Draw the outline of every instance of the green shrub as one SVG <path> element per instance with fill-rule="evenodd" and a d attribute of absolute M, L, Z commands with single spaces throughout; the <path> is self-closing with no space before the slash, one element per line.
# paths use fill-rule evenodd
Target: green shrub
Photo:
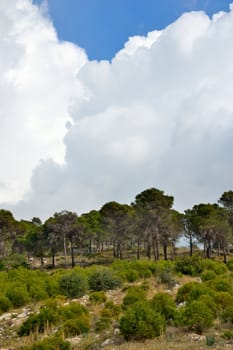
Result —
<path fill-rule="evenodd" d="M 140 287 L 132 287 L 130 288 L 129 288 L 125 296 L 124 295 L 123 304 L 123 308 L 127 308 L 128 306 L 133 304 L 139 301 L 145 301 L 146 299 L 146 295 L 145 290 Z"/>
<path fill-rule="evenodd" d="M 145 301 L 146 302 L 139 302 L 132 305 L 128 308 L 124 315 L 120 320 L 120 330 L 126 340 L 141 340 L 149 338 L 153 338 L 162 334 L 165 328 L 165 321 L 163 317 L 160 313 L 155 312 L 151 307 L 149 303 Z"/>
<path fill-rule="evenodd" d="M 121 306 L 113 303 L 112 301 L 107 301 L 105 304 L 105 306 L 103 310 L 102 311 L 102 315 L 104 315 L 104 311 L 107 310 L 110 312 L 110 317 L 114 318 L 118 318 L 119 315 L 121 311 Z"/>
<path fill-rule="evenodd" d="M 90 289 L 94 291 L 103 291 L 108 290 L 115 289 L 121 286 L 122 284 L 121 280 L 120 279 L 112 270 L 103 268 L 99 268 L 97 269 L 91 273 L 88 280 Z"/>
<path fill-rule="evenodd" d="M 174 301 L 171 296 L 166 293 L 157 293 L 153 298 L 151 301 L 152 308 L 157 312 L 164 316 L 166 320 L 172 319 L 175 317 L 176 311 L 176 305 Z"/>
<path fill-rule="evenodd" d="M 194 282 L 189 282 L 180 287 L 177 293 L 176 300 L 178 303 L 186 301 L 191 301 L 199 299 L 201 295 L 211 295 L 214 293 L 213 292 L 209 287 L 202 283 Z"/>
<path fill-rule="evenodd" d="M 86 292 L 88 287 L 87 278 L 82 274 L 75 272 L 77 271 L 71 271 L 73 272 L 64 275 L 60 278 L 59 283 L 60 289 L 62 293 L 63 294 L 70 298 L 77 298 L 83 296 Z"/>
<path fill-rule="evenodd" d="M 9 310 L 11 307 L 11 303 L 9 299 L 4 295 L 0 295 L 0 314 L 5 312 L 9 311 Z"/>
<path fill-rule="evenodd" d="M 44 304 L 41 308 L 39 313 L 37 314 L 32 314 L 25 320 L 21 326 L 18 331 L 18 335 L 21 336 L 29 335 L 29 334 L 37 331 L 41 333 L 45 331 L 46 327 L 49 327 L 58 323 L 60 319 L 59 310 L 57 303 L 55 300 L 50 300 Z"/>
<path fill-rule="evenodd" d="M 230 307 L 225 308 L 222 314 L 222 318 L 224 322 L 230 323 L 230 325 L 233 325 L 233 306 L 228 306 Z"/>
<path fill-rule="evenodd" d="M 230 293 L 226 292 L 216 292 L 214 296 L 214 301 L 218 308 L 220 308 L 220 311 L 225 309 L 233 305 L 233 297 Z"/>
<path fill-rule="evenodd" d="M 227 264 L 226 264 L 229 270 L 232 271 L 233 271 L 233 258 L 230 258 L 227 262 Z"/>
<path fill-rule="evenodd" d="M 206 345 L 209 346 L 213 346 L 214 345 L 216 341 L 214 336 L 208 335 L 206 337 Z"/>
<path fill-rule="evenodd" d="M 98 332 L 105 330 L 109 328 L 112 322 L 112 321 L 111 317 L 107 316 L 101 316 L 97 322 L 96 323 L 95 327 L 95 331 Z"/>
<path fill-rule="evenodd" d="M 221 337 L 228 340 L 232 340 L 233 338 L 233 331 L 228 330 L 224 332 Z"/>
<path fill-rule="evenodd" d="M 64 332 L 65 337 L 70 337 L 78 335 L 85 333 L 87 333 L 89 330 L 90 329 L 89 318 L 84 316 L 80 316 L 80 317 L 73 319 L 72 319 L 65 321 L 62 328 Z"/>
<path fill-rule="evenodd" d="M 233 289 L 232 284 L 227 278 L 219 276 L 213 280 L 208 282 L 208 286 L 212 289 L 218 292 L 227 292 L 233 295 Z"/>
<path fill-rule="evenodd" d="M 125 276 L 127 281 L 132 283 L 133 282 L 137 281 L 139 279 L 139 275 L 138 271 L 131 269 L 130 269 L 125 272 Z"/>
<path fill-rule="evenodd" d="M 7 291 L 6 295 L 14 307 L 20 307 L 26 304 L 30 301 L 30 298 L 27 290 L 25 286 L 19 283 L 15 283 L 15 284 L 10 285 Z"/>
<path fill-rule="evenodd" d="M 204 270 L 201 274 L 201 279 L 203 282 L 207 281 L 212 280 L 216 277 L 216 273 L 214 271 L 210 270 Z"/>
<path fill-rule="evenodd" d="M 193 255 L 192 257 L 187 256 L 179 257 L 175 262 L 175 268 L 177 272 L 187 275 L 196 276 L 200 275 L 204 269 L 204 261 L 202 258 L 197 255 Z"/>
<path fill-rule="evenodd" d="M 204 269 L 213 271 L 216 275 L 218 275 L 225 274 L 227 271 L 227 265 L 222 262 L 212 260 L 208 259 L 205 259 L 204 262 Z"/>
<path fill-rule="evenodd" d="M 165 268 L 160 272 L 158 276 L 159 278 L 159 282 L 162 283 L 167 284 L 167 285 L 169 288 L 173 288 L 174 287 L 176 283 L 174 277 L 174 273 L 172 269 L 168 267 L 166 268 Z"/>
<path fill-rule="evenodd" d="M 65 341 L 60 337 L 56 335 L 50 338 L 45 338 L 42 340 L 34 342 L 34 344 L 30 346 L 23 346 L 19 349 L 22 350 L 71 350 L 71 346 L 69 342 L 67 341 Z"/>
<path fill-rule="evenodd" d="M 192 302 L 188 304 L 185 307 L 182 311 L 182 315 L 181 320 L 182 325 L 186 327 L 190 330 L 194 331 L 200 334 L 205 330 L 212 326 L 214 317 L 213 313 L 203 302 L 199 301 L 192 301 Z"/>
<path fill-rule="evenodd" d="M 102 291 L 96 291 L 98 292 L 93 292 L 89 295 L 89 299 L 92 305 L 93 304 L 100 304 L 105 302 L 107 298 L 106 299 L 106 294 Z"/>

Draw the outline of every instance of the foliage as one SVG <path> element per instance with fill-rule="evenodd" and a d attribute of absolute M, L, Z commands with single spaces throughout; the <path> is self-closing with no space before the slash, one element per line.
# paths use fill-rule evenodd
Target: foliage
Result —
<path fill-rule="evenodd" d="M 172 288 L 174 287 L 176 283 L 174 277 L 174 273 L 172 269 L 168 267 L 166 268 L 165 268 L 160 272 L 158 278 L 159 276 L 159 282 L 162 283 L 167 284 L 168 288 Z"/>
<path fill-rule="evenodd" d="M 116 274 L 113 270 L 108 269 L 104 268 L 96 268 L 90 275 L 88 280 L 90 289 L 94 291 L 103 291 L 108 290 L 115 289 L 121 286 L 122 285 L 122 281 L 121 280 Z"/>
<path fill-rule="evenodd" d="M 206 337 L 206 345 L 209 346 L 213 346 L 214 345 L 216 341 L 214 336 L 208 335 Z"/>
<path fill-rule="evenodd" d="M 69 342 L 67 341 L 65 341 L 60 337 L 56 335 L 54 336 L 49 338 L 45 338 L 42 340 L 34 342 L 32 346 L 23 346 L 19 349 L 22 350 L 71 350 L 71 346 Z"/>
<path fill-rule="evenodd" d="M 187 304 L 183 310 L 181 310 L 182 315 L 181 316 L 181 324 L 186 327 L 190 330 L 194 331 L 200 334 L 205 330 L 212 326 L 214 317 L 212 310 L 206 306 L 203 302 L 194 300 L 193 302 Z"/>
<path fill-rule="evenodd" d="M 212 290 L 205 285 L 206 284 L 195 282 L 189 282 L 180 287 L 177 293 L 176 300 L 176 302 L 180 303 L 180 302 L 197 300 L 202 295 L 210 295 L 212 294 Z"/>
<path fill-rule="evenodd" d="M 153 310 L 148 301 L 139 302 L 132 305 L 127 309 L 125 313 L 120 320 L 120 330 L 126 340 L 141 340 L 155 337 L 160 336 L 163 332 L 165 328 L 165 321 L 162 315 Z"/>
<path fill-rule="evenodd" d="M 175 262 L 175 267 L 176 271 L 185 275 L 197 276 L 201 274 L 204 269 L 204 260 L 200 257 L 198 255 L 197 255 L 190 256 L 184 256 L 177 258 L 177 260 Z"/>
<path fill-rule="evenodd" d="M 140 287 L 133 287 L 129 288 L 125 296 L 124 295 L 123 304 L 123 308 L 127 308 L 128 306 L 140 301 L 145 301 L 146 299 L 146 295 L 145 290 Z"/>
<path fill-rule="evenodd" d="M 63 294 L 70 298 L 80 297 L 84 295 L 87 291 L 88 285 L 87 279 L 85 275 L 77 272 L 75 271 L 70 272 L 72 273 L 68 273 L 60 277 L 59 283 L 60 289 L 62 293 Z"/>
<path fill-rule="evenodd" d="M 39 313 L 30 315 L 27 320 L 25 320 L 18 331 L 19 336 L 29 335 L 29 334 L 37 331 L 42 334 L 46 329 L 54 326 L 61 323 L 63 331 L 66 336 L 74 335 L 78 335 L 82 333 L 86 333 L 90 328 L 89 317 L 89 313 L 87 309 L 83 306 L 77 303 L 73 302 L 68 305 L 64 306 L 59 306 L 56 300 L 48 300 L 41 308 Z"/>
<path fill-rule="evenodd" d="M 9 299 L 4 295 L 0 295 L 0 314 L 8 311 L 11 307 L 11 303 Z"/>
<path fill-rule="evenodd" d="M 106 294 L 102 291 L 98 291 L 90 293 L 89 298 L 89 299 L 92 305 L 93 304 L 100 304 L 105 302 L 107 298 L 106 299 Z"/>
<path fill-rule="evenodd" d="M 151 301 L 152 308 L 157 312 L 164 316 L 166 320 L 172 319 L 175 317 L 176 311 L 176 305 L 174 301 L 171 296 L 166 293 L 157 293 L 153 298 Z"/>
<path fill-rule="evenodd" d="M 7 291 L 6 295 L 14 307 L 20 307 L 24 305 L 30 301 L 29 295 L 27 290 L 25 286 L 18 282 L 17 282 L 13 284 L 12 284 L 10 288 Z"/>

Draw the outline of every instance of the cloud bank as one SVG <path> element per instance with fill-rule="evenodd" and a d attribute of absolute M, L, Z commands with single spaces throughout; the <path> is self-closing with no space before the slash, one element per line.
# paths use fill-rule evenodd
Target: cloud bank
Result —
<path fill-rule="evenodd" d="M 47 15 L 28 0 L 2 0 L 0 7 L 0 70 L 3 77 L 0 83 L 1 102 L 0 115 L 0 156 L 1 160 L 0 189 L 1 201 L 19 217 L 29 218 L 36 215 L 45 218 L 62 209 L 74 210 L 80 213 L 100 206 L 107 201 L 131 202 L 136 194 L 148 187 L 156 187 L 175 197 L 175 207 L 181 210 L 203 201 L 216 201 L 223 191 L 233 188 L 233 166 L 232 157 L 233 137 L 233 5 L 227 13 L 221 12 L 210 18 L 203 12 L 188 12 L 163 30 L 151 32 L 145 37 L 133 36 L 111 61 L 89 61 L 84 51 L 71 43 L 59 42 L 54 28 Z"/>

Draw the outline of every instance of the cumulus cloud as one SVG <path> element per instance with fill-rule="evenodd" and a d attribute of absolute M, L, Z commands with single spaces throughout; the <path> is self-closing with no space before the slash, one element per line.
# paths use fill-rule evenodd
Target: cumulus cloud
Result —
<path fill-rule="evenodd" d="M 59 42 L 51 22 L 34 6 L 27 0 L 7 0 L 0 16 L 4 18 L 2 31 L 8 39 L 0 46 L 5 58 L 2 63 L 5 78 L 0 89 L 4 95 L 1 122 L 5 127 L 1 142 L 5 151 L 5 172 L 0 179 L 0 191 L 7 191 L 7 174 L 12 174 L 11 183 L 21 190 L 20 183 L 24 183 L 22 178 L 15 179 L 20 171 L 27 180 L 31 174 L 30 188 L 24 196 L 16 191 L 11 191 L 20 201 L 14 206 L 8 205 L 19 217 L 41 216 L 45 218 L 62 209 L 76 210 L 80 213 L 100 206 L 107 201 L 131 202 L 136 194 L 147 187 L 158 187 L 175 196 L 175 207 L 181 210 L 201 201 L 216 201 L 223 191 L 233 188 L 233 165 L 231 156 L 233 125 L 233 7 L 226 13 L 219 13 L 210 18 L 203 12 L 188 12 L 163 30 L 148 33 L 147 37 L 132 37 L 111 61 L 88 61 L 83 50 L 71 44 Z M 28 165 L 22 171 L 22 163 Z M 12 35 L 8 37 L 9 28 Z"/>

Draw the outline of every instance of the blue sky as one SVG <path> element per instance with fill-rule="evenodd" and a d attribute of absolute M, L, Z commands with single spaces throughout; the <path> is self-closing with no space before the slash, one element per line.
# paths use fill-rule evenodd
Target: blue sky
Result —
<path fill-rule="evenodd" d="M 171 23 L 183 13 L 187 11 L 198 10 L 204 10 L 209 16 L 221 10 L 228 11 L 230 0 L 47 0 L 49 12 L 60 39 L 76 43 L 85 49 L 90 59 L 110 59 L 123 47 L 129 36 L 138 35 L 144 35 L 151 30 L 164 28 Z M 43 0 L 34 0 L 35 3 L 41 3 Z"/>

